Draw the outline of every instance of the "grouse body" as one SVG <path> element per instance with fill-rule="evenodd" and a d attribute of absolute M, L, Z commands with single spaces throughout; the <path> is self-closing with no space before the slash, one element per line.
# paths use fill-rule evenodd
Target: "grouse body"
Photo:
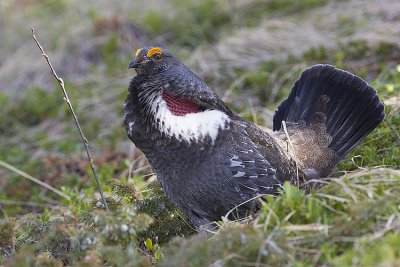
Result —
<path fill-rule="evenodd" d="M 234 214 L 238 217 L 244 216 L 258 207 L 256 196 L 264 194 L 277 195 L 285 180 L 298 185 L 306 180 L 327 176 L 335 165 L 366 137 L 384 119 L 384 107 L 374 89 L 359 77 L 329 65 L 316 65 L 304 70 L 294 86 L 289 96 L 278 108 L 273 119 L 273 135 L 266 133 L 252 123 L 240 117 L 229 109 L 225 103 L 197 76 L 165 49 L 157 47 L 139 49 L 129 67 L 135 69 L 137 74 L 131 81 L 125 105 L 125 122 L 128 136 L 137 147 L 142 150 L 155 171 L 163 189 L 171 202 L 184 212 L 195 226 L 200 227 L 221 219 L 227 212 L 236 207 Z"/>

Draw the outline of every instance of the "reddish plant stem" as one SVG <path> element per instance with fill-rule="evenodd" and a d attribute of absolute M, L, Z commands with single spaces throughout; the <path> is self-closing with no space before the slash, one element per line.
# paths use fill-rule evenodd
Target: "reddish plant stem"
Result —
<path fill-rule="evenodd" d="M 52 65 L 48 55 L 45 53 L 43 48 L 37 39 L 33 28 L 31 28 L 32 33 L 32 37 L 41 51 L 42 55 L 46 60 L 48 64 L 52 74 L 59 84 L 62 91 L 64 95 L 64 100 L 67 104 L 71 112 L 76 126 L 78 130 L 86 151 L 90 166 L 96 182 L 98 190 L 101 196 L 102 201 L 105 209 L 109 212 L 109 209 L 103 192 L 100 184 L 94 164 L 94 161 L 91 155 L 89 148 L 89 143 L 84 134 L 80 125 L 77 117 L 73 108 L 70 100 L 66 91 L 63 79 L 58 76 Z"/>

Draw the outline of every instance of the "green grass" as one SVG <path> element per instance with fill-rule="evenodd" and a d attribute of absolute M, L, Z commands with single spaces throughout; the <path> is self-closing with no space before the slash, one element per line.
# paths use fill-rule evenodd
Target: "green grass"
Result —
<path fill-rule="evenodd" d="M 351 265 L 351 260 L 355 257 L 362 259 L 366 266 L 372 266 L 378 263 L 388 264 L 398 262 L 399 258 L 396 248 L 397 241 L 393 241 L 393 235 L 398 234 L 400 218 L 398 208 L 399 200 L 394 198 L 388 199 L 387 195 L 398 195 L 400 177 L 398 172 L 394 172 L 390 170 L 377 170 L 354 177 L 350 180 L 346 177 L 332 180 L 330 184 L 317 191 L 307 195 L 291 185 L 285 184 L 285 193 L 276 198 L 268 198 L 258 216 L 246 225 L 242 225 L 238 223 L 228 223 L 213 237 L 209 239 L 194 237 L 185 241 L 180 240 L 173 243 L 167 248 L 161 266 L 184 266 L 184 262 L 193 262 L 193 266 L 206 266 L 214 262 L 220 261 L 229 266 L 236 266 L 264 264 L 273 266 L 286 265 L 303 266 L 329 264 L 341 266 Z M 387 251 L 366 249 L 370 240 L 382 242 L 387 238 L 392 241 L 387 243 Z M 362 258 L 367 253 L 373 253 L 366 259 Z M 384 258 L 387 252 L 392 257 Z"/>
<path fill-rule="evenodd" d="M 255 265 L 259 263 L 274 265 L 291 265 L 300 266 L 330 264 L 337 266 L 349 265 L 354 261 L 367 266 L 378 264 L 391 265 L 399 263 L 398 244 L 398 234 L 400 230 L 400 213 L 398 207 L 400 200 L 396 197 L 400 192 L 400 172 L 390 169 L 374 169 L 370 171 L 354 172 L 342 177 L 329 180 L 329 184 L 307 195 L 292 185 L 285 184 L 283 193 L 277 197 L 267 197 L 260 212 L 244 224 L 236 222 L 224 222 L 217 233 L 209 237 L 194 236 L 184 239 L 176 239 L 171 243 L 166 242 L 174 236 L 189 235 L 193 232 L 156 188 L 152 187 L 152 192 L 144 201 L 134 198 L 135 190 L 127 184 L 114 181 L 111 185 L 115 194 L 109 201 L 111 209 L 110 215 L 98 208 L 94 202 L 86 206 L 84 210 L 76 213 L 66 209 L 49 211 L 36 215 L 26 215 L 17 220 L 9 219 L 3 220 L 0 225 L 1 245 L 9 254 L 15 248 L 13 259 L 2 259 L 14 265 L 25 266 L 43 261 L 77 264 L 85 261 L 90 254 L 100 262 L 106 262 L 114 266 L 126 266 L 134 256 L 136 263 L 130 266 L 147 266 L 150 261 L 158 259 L 160 266 L 205 266 L 219 261 L 229 266 L 242 266 L 246 263 Z M 114 257 L 122 251 L 124 256 Z M 372 249 L 370 245 L 372 241 L 376 249 Z"/>
<path fill-rule="evenodd" d="M 247 3 L 242 3 L 237 6 L 225 0 L 214 0 L 196 1 L 174 0 L 170 2 L 172 11 L 159 10 L 151 9 L 142 15 L 138 22 L 147 32 L 150 36 L 167 35 L 169 40 L 173 40 L 173 45 L 192 49 L 203 43 L 215 43 L 223 36 L 229 34 L 234 27 L 252 27 L 258 25 L 260 21 L 266 17 L 271 17 L 290 14 L 296 12 L 308 10 L 325 5 L 327 0 L 319 0 L 295 1 L 291 0 L 279 1 L 274 0 L 266 1 L 250 1 Z M 179 19 L 175 18 L 179 15 Z"/>

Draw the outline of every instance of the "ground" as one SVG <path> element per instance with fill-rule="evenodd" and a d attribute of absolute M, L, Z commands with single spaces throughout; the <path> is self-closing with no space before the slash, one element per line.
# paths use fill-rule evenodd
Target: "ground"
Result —
<path fill-rule="evenodd" d="M 0 266 L 60 266 L 64 265 L 93 266 L 149 266 L 156 263 L 161 266 L 349 266 L 400 266 L 400 201 L 397 197 L 400 193 L 400 2 L 395 0 L 374 1 L 284 0 L 263 0 L 149 1 L 7 0 L 0 3 L 0 33 L 2 40 L 0 57 Z M 362 76 L 374 87 L 385 104 L 386 119 L 366 140 L 338 165 L 332 175 L 321 181 L 326 185 L 307 194 L 287 184 L 279 197 L 266 199 L 261 211 L 242 222 L 221 221 L 220 230 L 207 236 L 197 236 L 186 218 L 166 200 L 146 159 L 128 140 L 123 125 L 123 103 L 127 93 L 127 86 L 134 73 L 127 68 L 136 50 L 145 45 L 160 45 L 167 48 L 217 91 L 235 112 L 264 127 L 271 127 L 273 111 L 288 92 L 302 69 L 316 63 L 329 63 Z M 92 151 L 102 187 L 109 203 L 110 213 L 101 208 L 101 203 L 80 138 L 63 97 L 31 35 L 32 26 L 59 74 L 65 81 L 68 92 Z M 31 176 L 45 183 L 46 187 L 33 182 Z M 62 193 L 56 193 L 48 187 L 58 189 Z"/>

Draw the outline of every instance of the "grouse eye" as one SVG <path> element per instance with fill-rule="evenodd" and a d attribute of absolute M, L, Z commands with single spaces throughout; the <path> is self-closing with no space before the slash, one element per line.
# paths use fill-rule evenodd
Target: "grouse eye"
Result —
<path fill-rule="evenodd" d="M 156 61 L 160 61 L 162 58 L 161 54 L 157 54 L 159 53 L 152 55 L 152 59 Z"/>

